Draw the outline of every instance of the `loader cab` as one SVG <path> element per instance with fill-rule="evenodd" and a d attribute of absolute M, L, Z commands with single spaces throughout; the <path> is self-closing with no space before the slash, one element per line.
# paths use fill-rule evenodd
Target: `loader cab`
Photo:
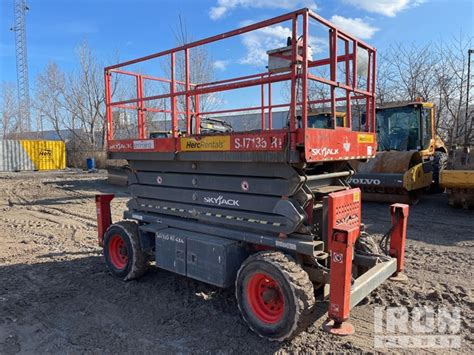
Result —
<path fill-rule="evenodd" d="M 404 105 L 379 108 L 376 110 L 378 146 L 379 151 L 397 150 L 398 151 L 409 151 L 413 150 L 420 151 L 431 149 L 434 134 L 433 129 L 433 104 L 417 102 Z"/>
<path fill-rule="evenodd" d="M 307 121 L 308 123 L 308 128 L 313 128 L 332 129 L 333 127 L 332 121 L 332 117 L 331 113 L 327 112 L 317 113 L 313 112 L 309 112 Z M 344 112 L 336 112 L 336 127 L 348 127 L 346 120 L 346 116 Z"/>

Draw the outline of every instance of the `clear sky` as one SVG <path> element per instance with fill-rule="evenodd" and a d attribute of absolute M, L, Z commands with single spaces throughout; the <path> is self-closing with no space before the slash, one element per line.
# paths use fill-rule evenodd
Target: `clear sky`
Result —
<path fill-rule="evenodd" d="M 101 58 L 113 58 L 116 51 L 124 61 L 175 46 L 172 29 L 176 26 L 179 14 L 184 18 L 194 39 L 198 39 L 238 27 L 242 24 L 271 17 L 303 7 L 311 7 L 318 13 L 383 51 L 393 41 L 425 43 L 438 40 L 442 36 L 447 37 L 460 31 L 473 35 L 473 0 L 274 0 L 68 0 L 28 0 L 29 10 L 27 18 L 28 57 L 30 72 L 30 85 L 33 86 L 35 76 L 50 61 L 56 61 L 63 70 L 74 68 L 74 48 L 85 39 Z M 262 46 L 284 43 L 285 31 L 281 27 L 279 32 L 231 42 L 224 47 L 216 47 L 211 54 L 218 76 L 228 78 L 230 70 L 239 74 L 246 72 L 252 67 L 264 67 L 261 56 Z M 0 0 L 0 81 L 16 81 L 14 33 L 9 30 L 13 23 L 13 0 Z"/>

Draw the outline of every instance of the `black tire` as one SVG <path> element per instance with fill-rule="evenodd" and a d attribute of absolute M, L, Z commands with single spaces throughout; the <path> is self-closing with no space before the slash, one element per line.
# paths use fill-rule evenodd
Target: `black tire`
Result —
<path fill-rule="evenodd" d="M 442 151 L 436 151 L 433 156 L 432 164 L 433 172 L 433 180 L 432 189 L 430 189 L 434 192 L 442 192 L 443 190 L 440 186 L 440 175 L 441 171 L 447 167 L 448 161 L 448 154 Z"/>
<path fill-rule="evenodd" d="M 251 329 L 260 336 L 275 341 L 282 341 L 294 336 L 308 326 L 308 320 L 315 302 L 313 285 L 305 271 L 288 256 L 280 252 L 263 251 L 252 255 L 243 262 L 239 270 L 236 281 L 236 296 L 239 309 L 245 321 Z M 255 303 L 259 301 L 264 303 L 263 307 L 270 312 L 270 315 L 266 314 L 262 317 L 256 309 Z M 264 283 L 254 287 L 256 278 L 262 278 Z M 269 279 L 277 286 L 275 287 L 263 286 Z M 259 290 L 255 299 L 253 289 Z M 274 304 L 276 309 L 268 310 Z"/>
<path fill-rule="evenodd" d="M 140 246 L 138 230 L 138 224 L 131 221 L 121 221 L 110 226 L 105 233 L 104 238 L 104 257 L 107 268 L 113 275 L 126 281 L 138 278 L 144 274 L 148 268 L 147 254 L 143 253 Z"/>

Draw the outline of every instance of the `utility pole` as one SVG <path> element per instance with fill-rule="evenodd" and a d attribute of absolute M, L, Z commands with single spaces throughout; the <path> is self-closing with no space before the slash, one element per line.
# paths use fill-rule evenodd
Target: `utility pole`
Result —
<path fill-rule="evenodd" d="M 26 27 L 26 13 L 29 9 L 26 3 L 26 0 L 15 0 L 14 5 L 14 26 L 10 29 L 15 32 L 16 59 L 17 79 L 18 101 L 19 128 L 20 132 L 31 131 L 30 103 L 29 96 L 29 84 L 28 71 L 27 50 Z"/>

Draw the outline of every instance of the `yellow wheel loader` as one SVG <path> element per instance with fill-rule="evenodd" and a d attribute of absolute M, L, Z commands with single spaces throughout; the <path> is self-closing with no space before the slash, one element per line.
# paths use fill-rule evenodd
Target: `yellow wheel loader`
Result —
<path fill-rule="evenodd" d="M 469 146 L 450 150 L 448 167 L 441 172 L 440 179 L 441 186 L 446 189 L 446 193 L 448 197 L 448 203 L 451 205 L 465 208 L 474 207 L 474 150 Z"/>
<path fill-rule="evenodd" d="M 350 180 L 350 185 L 363 189 L 363 199 L 370 201 L 385 202 L 398 202 L 416 204 L 423 193 L 431 187 L 434 190 L 439 190 L 439 172 L 445 168 L 447 161 L 447 149 L 442 140 L 436 135 L 435 124 L 435 108 L 431 102 L 417 102 L 389 105 L 377 109 L 377 129 L 378 151 L 376 157 L 365 163 L 357 162 L 352 163 L 356 173 Z"/>

